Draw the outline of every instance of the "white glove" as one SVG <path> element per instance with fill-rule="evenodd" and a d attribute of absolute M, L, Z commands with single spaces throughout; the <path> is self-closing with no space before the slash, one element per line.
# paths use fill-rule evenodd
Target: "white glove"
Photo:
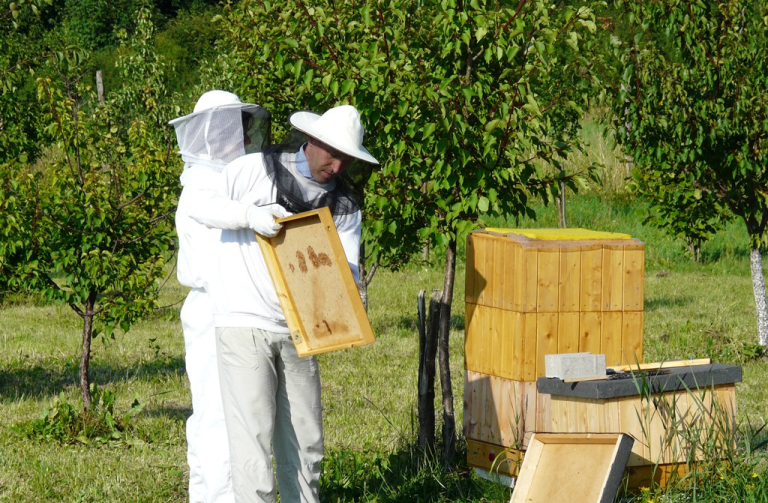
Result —
<path fill-rule="evenodd" d="M 253 205 L 249 206 L 246 213 L 246 217 L 249 227 L 261 236 L 269 238 L 275 236 L 283 226 L 274 220 L 292 215 L 281 206 L 276 204 L 266 206 L 259 206 Z"/>

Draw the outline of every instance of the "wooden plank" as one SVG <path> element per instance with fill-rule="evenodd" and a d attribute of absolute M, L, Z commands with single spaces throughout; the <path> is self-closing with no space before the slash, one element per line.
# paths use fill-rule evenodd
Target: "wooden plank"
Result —
<path fill-rule="evenodd" d="M 643 328 L 644 312 L 624 311 L 622 318 L 622 331 L 621 335 L 622 341 L 622 361 L 629 363 L 641 363 L 643 359 Z"/>
<path fill-rule="evenodd" d="M 530 433 L 536 431 L 543 432 L 550 431 L 553 419 L 551 403 L 552 399 L 552 395 L 545 393 L 538 393 L 535 383 L 528 383 L 527 391 L 530 396 L 535 398 L 535 429 L 530 429 L 527 436 L 525 445 L 527 446 L 530 439 Z"/>
<path fill-rule="evenodd" d="M 577 312 L 558 313 L 558 353 L 574 353 L 579 352 L 579 337 L 580 333 L 579 328 L 580 314 Z"/>
<path fill-rule="evenodd" d="M 691 366 L 707 365 L 711 364 L 711 358 L 699 358 L 701 359 L 677 360 L 671 360 L 660 362 L 655 362 L 635 364 L 629 364 L 610 366 L 607 367 L 617 371 L 644 370 L 650 370 L 664 368 L 675 368 Z"/>
<path fill-rule="evenodd" d="M 493 267 L 489 275 L 488 281 L 491 286 L 492 294 L 492 299 L 491 306 L 499 309 L 503 308 L 504 294 L 504 289 L 506 278 L 504 271 L 504 265 L 506 258 L 505 254 L 506 250 L 506 240 L 500 239 L 493 239 Z"/>
<path fill-rule="evenodd" d="M 470 392 L 468 396 L 469 422 L 468 420 L 469 431 L 465 433 L 467 438 L 480 439 L 481 435 L 482 422 L 483 418 L 483 405 L 485 398 L 487 375 L 475 372 L 468 372 L 470 384 Z"/>
<path fill-rule="evenodd" d="M 467 237 L 466 242 L 466 259 L 465 282 L 465 303 L 470 304 L 476 304 L 477 300 L 474 291 L 476 270 L 475 257 L 475 242 L 478 235 L 474 233 L 470 233 Z"/>
<path fill-rule="evenodd" d="M 476 327 L 478 335 L 477 340 L 478 344 L 476 350 L 476 371 L 489 375 L 489 364 L 488 359 L 489 349 L 489 334 L 488 330 L 489 320 L 489 308 L 484 305 L 478 305 L 476 309 L 477 323 Z"/>
<path fill-rule="evenodd" d="M 505 332 L 511 354 L 508 377 L 517 380 L 524 380 L 524 340 L 525 336 L 524 319 L 524 315 L 519 312 L 515 312 L 505 311 Z"/>
<path fill-rule="evenodd" d="M 490 375 L 501 376 L 503 373 L 505 356 L 504 345 L 505 339 L 507 335 L 504 330 L 504 310 L 497 308 L 492 308 L 490 314 L 491 354 L 490 353 L 491 367 Z"/>
<path fill-rule="evenodd" d="M 560 252 L 559 248 L 539 249 L 538 256 L 537 287 L 537 312 L 541 313 L 545 312 L 549 313 L 558 312 L 559 306 L 559 284 L 560 262 Z"/>
<path fill-rule="evenodd" d="M 560 269 L 558 289 L 559 289 L 559 312 L 580 312 L 581 269 L 581 250 L 578 248 L 560 248 Z"/>
<path fill-rule="evenodd" d="M 627 466 L 637 466 L 644 465 L 649 463 L 647 456 L 648 451 L 646 446 L 647 442 L 646 435 L 643 424 L 645 421 L 645 411 L 641 404 L 639 396 L 621 397 L 617 401 L 619 413 L 620 431 L 630 435 L 635 439 Z"/>
<path fill-rule="evenodd" d="M 475 304 L 465 303 L 465 345 L 464 352 L 465 364 L 464 368 L 467 370 L 478 371 L 477 357 L 478 347 L 478 324 L 477 307 Z"/>
<path fill-rule="evenodd" d="M 523 247 L 518 243 L 510 241 L 514 269 L 512 273 L 513 302 L 512 310 L 519 312 L 524 312 L 524 305 L 523 300 L 525 296 L 525 272 L 526 268 L 525 259 L 525 255 L 523 252 Z"/>
<path fill-rule="evenodd" d="M 622 312 L 602 312 L 602 319 L 601 342 L 601 353 L 606 355 L 606 362 L 607 366 L 614 365 L 619 365 L 623 363 L 628 363 L 623 359 L 622 350 Z"/>
<path fill-rule="evenodd" d="M 603 248 L 599 245 L 581 248 L 580 296 L 580 307 L 582 312 L 594 312 L 601 311 L 602 291 L 602 274 Z"/>
<path fill-rule="evenodd" d="M 522 337 L 523 345 L 523 381 L 535 381 L 537 378 L 537 358 L 538 350 L 537 346 L 538 342 L 537 337 L 537 314 L 533 313 L 527 313 L 522 315 L 522 321 L 523 333 Z"/>
<path fill-rule="evenodd" d="M 643 311 L 644 298 L 644 246 L 626 246 L 624 249 L 624 271 L 623 294 L 623 311 Z"/>
<path fill-rule="evenodd" d="M 503 398 L 502 391 L 504 379 L 494 376 L 489 376 L 487 385 L 486 404 L 486 417 L 484 423 L 484 428 L 486 431 L 485 438 L 487 442 L 494 444 L 501 444 L 500 422 L 504 419 L 501 415 L 502 403 Z"/>
<path fill-rule="evenodd" d="M 497 411 L 499 428 L 499 445 L 511 446 L 515 445 L 516 436 L 519 426 L 519 421 L 514 415 L 515 406 L 514 385 L 515 381 L 503 378 L 499 380 L 499 398 L 497 407 Z"/>
<path fill-rule="evenodd" d="M 487 285 L 487 269 L 486 253 L 489 243 L 489 239 L 488 235 L 478 233 L 476 236 L 474 250 L 474 262 L 475 266 L 473 291 L 475 300 L 478 305 L 486 305 L 486 301 L 487 293 L 486 289 Z"/>
<path fill-rule="evenodd" d="M 623 307 L 623 287 L 624 267 L 623 263 L 624 255 L 622 246 L 603 246 L 602 279 L 602 298 L 601 307 L 602 311 L 621 311 Z"/>
<path fill-rule="evenodd" d="M 596 312 L 583 312 L 579 314 L 579 352 L 590 352 L 594 354 L 601 354 L 602 313 L 598 311 Z"/>
<path fill-rule="evenodd" d="M 545 355 L 550 354 L 557 354 L 558 350 L 558 313 L 537 313 L 537 349 L 536 372 L 536 378 L 546 376 L 545 361 Z"/>
<path fill-rule="evenodd" d="M 537 308 L 538 268 L 538 261 L 539 255 L 536 249 L 522 248 L 521 251 L 522 260 L 521 279 L 522 283 L 520 287 L 521 297 L 521 311 L 527 313 L 535 313 Z"/>
<path fill-rule="evenodd" d="M 298 214 L 278 220 L 283 224 L 282 231 L 272 238 L 266 239 L 257 235 L 257 239 L 272 277 L 287 324 L 299 356 L 306 356 L 371 344 L 375 338 L 334 223 L 328 207 Z"/>
<path fill-rule="evenodd" d="M 520 276 L 518 260 L 520 246 L 507 239 L 502 241 L 504 248 L 504 264 L 503 269 L 504 281 L 502 305 L 503 310 L 513 311 L 520 311 L 520 299 L 516 298 L 515 283 L 517 277 Z"/>
<path fill-rule="evenodd" d="M 559 432 L 568 432 L 569 423 L 568 408 L 568 402 L 570 398 L 558 395 L 551 395 L 550 404 L 551 417 L 548 429 L 541 429 L 538 431 Z"/>

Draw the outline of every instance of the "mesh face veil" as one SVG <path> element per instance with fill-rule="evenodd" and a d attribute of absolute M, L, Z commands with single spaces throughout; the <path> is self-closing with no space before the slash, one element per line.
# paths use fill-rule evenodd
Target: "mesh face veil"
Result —
<path fill-rule="evenodd" d="M 234 103 L 213 107 L 169 121 L 174 126 L 181 156 L 185 163 L 192 163 L 205 166 L 220 172 L 226 164 L 247 153 L 260 152 L 269 141 L 271 130 L 271 116 L 267 110 L 257 105 L 238 103 Z"/>

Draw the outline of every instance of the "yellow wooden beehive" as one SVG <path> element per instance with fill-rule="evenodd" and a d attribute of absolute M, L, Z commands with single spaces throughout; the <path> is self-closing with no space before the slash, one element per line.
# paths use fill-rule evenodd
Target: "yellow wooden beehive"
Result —
<path fill-rule="evenodd" d="M 545 375 L 544 358 L 546 354 L 585 352 L 605 354 L 608 366 L 642 362 L 643 318 L 644 243 L 625 234 L 597 232 L 581 229 L 487 229 L 470 233 L 467 243 L 466 288 L 464 430 L 468 443 L 468 461 L 471 466 L 489 469 L 497 455 L 504 455 L 510 462 L 501 467 L 502 473 L 515 474 L 533 432 L 546 430 L 551 421 L 550 395 L 537 393 L 535 379 Z"/>
<path fill-rule="evenodd" d="M 471 233 L 467 242 L 465 367 L 469 370 L 521 381 L 532 381 L 545 374 L 544 359 L 545 354 L 580 352 L 605 354 L 608 365 L 642 362 L 643 318 L 644 243 L 625 234 L 595 232 L 581 229 L 549 229 L 529 230 L 488 229 Z"/>

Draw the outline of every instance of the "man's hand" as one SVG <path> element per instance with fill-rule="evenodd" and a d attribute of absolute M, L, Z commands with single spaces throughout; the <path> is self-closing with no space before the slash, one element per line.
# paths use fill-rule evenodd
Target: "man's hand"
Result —
<path fill-rule="evenodd" d="M 248 208 L 246 214 L 247 221 L 250 228 L 260 235 L 267 238 L 274 237 L 282 227 L 282 224 L 276 222 L 275 219 L 290 216 L 291 214 L 281 206 L 277 204 L 273 204 L 268 206 L 259 206 L 253 205 Z"/>

